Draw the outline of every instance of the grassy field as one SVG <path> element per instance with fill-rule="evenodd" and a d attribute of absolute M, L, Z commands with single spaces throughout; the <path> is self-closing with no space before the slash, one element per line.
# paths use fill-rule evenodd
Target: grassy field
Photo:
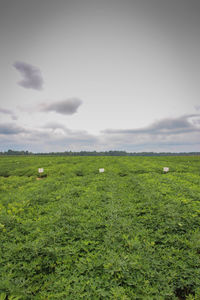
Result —
<path fill-rule="evenodd" d="M 143 300 L 200 299 L 200 157 L 49 157 L 20 157 L 0 157 L 0 300 L 35 299 L 133 299 Z M 37 180 L 39 167 L 44 167 L 44 179 Z M 163 167 L 169 167 L 169 173 L 163 174 Z M 99 173 L 99 168 L 105 168 L 105 173 Z"/>

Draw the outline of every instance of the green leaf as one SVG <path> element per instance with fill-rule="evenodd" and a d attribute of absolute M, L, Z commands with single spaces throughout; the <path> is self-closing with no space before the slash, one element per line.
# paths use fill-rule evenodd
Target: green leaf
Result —
<path fill-rule="evenodd" d="M 0 296 L 0 300 L 5 300 L 6 298 L 6 293 L 1 293 Z"/>

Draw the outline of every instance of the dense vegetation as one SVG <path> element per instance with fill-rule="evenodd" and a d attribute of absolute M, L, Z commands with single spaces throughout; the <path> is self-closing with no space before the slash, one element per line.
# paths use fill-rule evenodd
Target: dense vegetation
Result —
<path fill-rule="evenodd" d="M 1 156 L 0 161 L 0 299 L 120 299 L 156 300 L 169 299 L 200 299 L 200 157 L 101 157 Z M 37 180 L 39 167 L 43 167 L 45 171 L 42 180 Z M 170 167 L 169 173 L 163 174 L 163 167 Z M 105 173 L 99 173 L 99 168 L 105 168 Z"/>
<path fill-rule="evenodd" d="M 154 152 L 136 152 L 116 151 L 104 151 L 100 152 L 94 151 L 83 151 L 75 152 L 69 151 L 61 152 L 41 153 L 33 153 L 26 150 L 27 151 L 22 150 L 22 151 L 13 150 L 9 149 L 9 150 L 4 152 L 0 152 L 0 156 L 3 155 L 24 155 L 31 155 L 48 156 L 46 155 L 57 156 L 189 156 L 200 155 L 200 152 L 182 152 L 178 153 L 168 152 L 158 152 L 160 153 Z"/>

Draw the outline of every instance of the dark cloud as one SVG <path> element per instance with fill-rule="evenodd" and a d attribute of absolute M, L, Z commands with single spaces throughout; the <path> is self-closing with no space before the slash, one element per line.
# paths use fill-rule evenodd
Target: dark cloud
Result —
<path fill-rule="evenodd" d="M 43 84 L 43 79 L 41 73 L 41 71 L 36 67 L 31 65 L 24 62 L 16 61 L 13 66 L 19 71 L 23 78 L 22 80 L 17 83 L 24 88 L 37 90 L 42 90 Z"/>
<path fill-rule="evenodd" d="M 18 134 L 27 132 L 28 131 L 24 128 L 16 125 L 17 124 L 10 123 L 6 123 L 4 124 L 0 124 L 0 134 L 3 135 L 18 135 Z"/>
<path fill-rule="evenodd" d="M 75 98 L 70 98 L 72 99 L 68 99 L 60 101 L 59 101 L 49 104 L 43 104 L 40 111 L 51 112 L 51 111 L 66 115 L 71 115 L 77 112 L 78 107 L 82 104 L 82 100 Z"/>
<path fill-rule="evenodd" d="M 13 111 L 8 109 L 0 108 L 0 113 L 10 115 L 13 120 L 17 120 L 18 118 L 17 117 L 13 112 Z"/>

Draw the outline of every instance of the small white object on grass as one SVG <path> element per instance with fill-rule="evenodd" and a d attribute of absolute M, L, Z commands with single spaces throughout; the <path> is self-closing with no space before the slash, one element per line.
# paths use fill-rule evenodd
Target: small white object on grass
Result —
<path fill-rule="evenodd" d="M 167 173 L 168 171 L 169 173 L 169 168 L 168 167 L 164 167 L 163 170 L 163 172 Z"/>
<path fill-rule="evenodd" d="M 103 173 L 104 172 L 104 168 L 100 168 L 99 171 L 99 173 Z"/>
<path fill-rule="evenodd" d="M 39 173 L 43 173 L 44 171 L 44 169 L 43 168 L 39 168 L 38 171 Z"/>

